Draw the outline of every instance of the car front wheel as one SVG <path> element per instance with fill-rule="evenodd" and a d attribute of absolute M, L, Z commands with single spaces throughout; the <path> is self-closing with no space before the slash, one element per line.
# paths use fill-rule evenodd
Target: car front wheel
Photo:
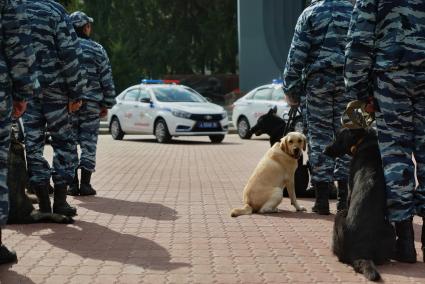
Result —
<path fill-rule="evenodd" d="M 217 144 L 222 142 L 224 140 L 225 136 L 226 135 L 210 135 L 209 137 L 211 142 L 213 143 L 217 143 Z"/>
<path fill-rule="evenodd" d="M 162 143 L 166 143 L 170 142 L 172 138 L 170 134 L 169 133 L 168 128 L 166 122 L 162 119 L 160 119 L 156 122 L 155 127 L 154 134 L 156 137 L 157 142 Z"/>
<path fill-rule="evenodd" d="M 238 135 L 243 139 L 250 139 L 252 135 L 249 130 L 250 130 L 250 126 L 248 121 L 245 117 L 241 117 L 238 121 L 237 128 Z"/>
<path fill-rule="evenodd" d="M 112 120 L 110 127 L 110 131 L 111 135 L 114 140 L 122 140 L 123 138 L 125 133 L 123 132 L 119 121 L 117 117 L 114 117 Z"/>

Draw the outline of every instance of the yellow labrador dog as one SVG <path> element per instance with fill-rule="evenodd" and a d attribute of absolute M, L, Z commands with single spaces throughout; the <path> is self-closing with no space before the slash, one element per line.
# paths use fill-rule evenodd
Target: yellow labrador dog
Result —
<path fill-rule="evenodd" d="M 298 204 L 296 198 L 294 184 L 294 174 L 298 165 L 297 159 L 302 155 L 302 151 L 306 149 L 306 137 L 302 134 L 298 132 L 290 132 L 278 142 L 275 143 L 267 152 L 255 169 L 243 191 L 243 200 L 245 204 L 243 208 L 236 208 L 231 211 L 231 216 L 234 217 L 255 213 L 273 213 L 278 212 L 277 208 L 283 198 L 283 188 L 287 188 L 288 194 L 291 200 L 291 204 L 295 207 L 297 211 L 306 211 L 306 209 Z"/>

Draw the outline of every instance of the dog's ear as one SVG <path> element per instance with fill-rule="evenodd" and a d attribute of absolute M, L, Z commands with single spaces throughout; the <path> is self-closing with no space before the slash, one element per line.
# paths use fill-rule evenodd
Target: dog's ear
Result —
<path fill-rule="evenodd" d="M 287 137 L 288 136 L 283 136 L 285 137 L 281 138 L 280 143 L 280 147 L 283 152 L 288 153 Z"/>
<path fill-rule="evenodd" d="M 307 140 L 305 135 L 304 134 L 300 134 L 302 135 L 303 143 L 303 151 L 306 151 Z"/>
<path fill-rule="evenodd" d="M 277 106 L 274 107 L 269 109 L 268 114 L 269 115 L 271 115 L 276 114 L 277 110 Z"/>

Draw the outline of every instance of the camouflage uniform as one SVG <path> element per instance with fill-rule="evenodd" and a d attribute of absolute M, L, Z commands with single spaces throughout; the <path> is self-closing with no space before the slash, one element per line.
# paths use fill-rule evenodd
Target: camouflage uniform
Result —
<path fill-rule="evenodd" d="M 367 100 L 369 96 L 373 96 L 378 103 L 377 123 L 379 144 L 382 157 L 387 189 L 387 202 L 390 221 L 400 222 L 411 218 L 415 214 L 425 217 L 425 87 L 425 2 L 416 0 L 396 1 L 364 0 L 357 2 L 349 35 L 349 43 L 347 47 L 347 57 L 345 75 L 347 91 L 362 100 Z M 415 192 L 414 165 L 411 158 L 413 153 L 417 163 L 417 174 L 419 185 Z"/>
<path fill-rule="evenodd" d="M 83 104 L 79 111 L 76 114 L 76 118 L 77 140 L 81 150 L 81 155 L 79 163 L 79 168 L 83 168 L 91 172 L 95 172 L 96 150 L 100 120 L 99 114 L 102 108 L 111 108 L 115 102 L 115 89 L 112 76 L 111 66 L 105 49 L 99 44 L 87 37 L 83 37 L 79 34 L 80 43 L 83 54 L 82 64 L 87 72 L 87 77 L 88 81 L 87 86 L 82 96 Z M 75 28 L 83 27 L 86 23 L 92 23 L 93 19 L 88 17 L 83 13 L 78 11 L 71 14 L 70 19 Z"/>
<path fill-rule="evenodd" d="M 12 100 L 20 101 L 28 99 L 33 90 L 34 80 L 30 69 L 34 60 L 34 55 L 30 45 L 29 30 L 23 9 L 13 0 L 0 0 L 0 38 L 2 49 L 0 55 L 0 228 L 6 224 L 9 209 L 7 181 L 7 163 L 10 140 L 10 135 L 12 104 Z"/>
<path fill-rule="evenodd" d="M 335 161 L 323 154 L 324 147 L 331 142 L 337 129 L 341 126 L 340 119 L 342 113 L 350 99 L 344 92 L 343 68 L 344 64 L 344 53 L 347 34 L 353 6 L 349 0 L 313 0 L 310 6 L 305 9 L 298 20 L 284 72 L 284 90 L 286 94 L 290 94 L 298 99 L 305 93 L 306 117 L 308 129 L 307 133 L 309 145 L 309 161 L 312 167 L 311 177 L 312 183 L 329 182 L 336 180 L 347 181 L 349 157 Z"/>
<path fill-rule="evenodd" d="M 26 151 L 31 185 L 35 187 L 47 184 L 52 176 L 55 185 L 63 186 L 71 183 L 74 177 L 75 163 L 75 158 L 77 150 L 72 133 L 72 127 L 68 110 L 68 102 L 81 99 L 82 90 L 86 82 L 80 64 L 81 50 L 75 33 L 64 8 L 53 0 L 25 0 L 27 13 L 32 26 L 32 43 L 36 56 L 36 73 L 41 86 L 40 92 L 29 101 L 28 109 L 24 117 L 24 121 L 26 132 Z M 50 132 L 54 152 L 53 163 L 53 171 L 50 170 L 50 166 L 43 156 L 45 135 L 46 130 Z"/>

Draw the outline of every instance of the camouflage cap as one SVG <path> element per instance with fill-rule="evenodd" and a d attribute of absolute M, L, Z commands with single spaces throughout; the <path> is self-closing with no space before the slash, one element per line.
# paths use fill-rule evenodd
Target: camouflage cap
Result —
<path fill-rule="evenodd" d="M 93 18 L 87 16 L 84 12 L 80 11 L 75 11 L 77 12 L 73 12 L 70 16 L 71 21 L 73 25 L 73 26 L 77 28 L 82 27 L 88 23 L 92 23 L 94 22 Z"/>

